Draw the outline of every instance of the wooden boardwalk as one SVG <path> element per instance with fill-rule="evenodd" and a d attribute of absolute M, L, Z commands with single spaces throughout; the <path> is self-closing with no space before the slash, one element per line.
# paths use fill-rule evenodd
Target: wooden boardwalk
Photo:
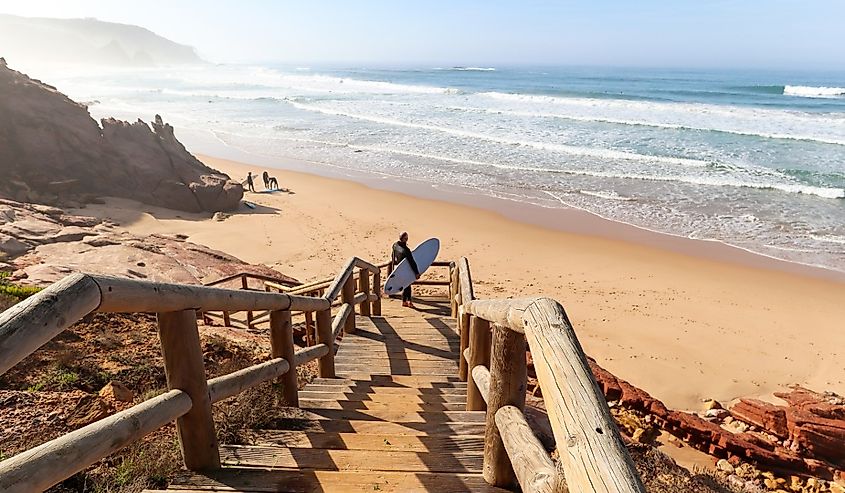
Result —
<path fill-rule="evenodd" d="M 459 338 L 447 302 L 420 300 L 417 310 L 402 308 L 395 299 L 383 303 L 383 317 L 357 317 L 357 332 L 342 337 L 335 360 L 337 379 L 316 379 L 299 392 L 300 408 L 284 408 L 279 410 L 286 429 L 258 430 L 255 434 L 255 446 L 221 445 L 220 451 L 224 469 L 207 474 L 185 473 L 174 480 L 169 490 L 271 492 L 372 491 L 406 492 L 425 491 L 444 493 L 466 491 L 493 492 L 503 490 L 487 485 L 481 476 L 484 442 L 485 412 L 465 412 L 466 384 L 458 379 Z"/>

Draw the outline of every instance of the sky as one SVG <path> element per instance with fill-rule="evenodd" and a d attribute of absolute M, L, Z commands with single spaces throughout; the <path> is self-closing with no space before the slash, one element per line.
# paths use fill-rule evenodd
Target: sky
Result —
<path fill-rule="evenodd" d="M 564 0 L 556 1 L 442 0 L 410 1 L 392 0 L 322 1 L 236 0 L 148 0 L 131 2 L 116 0 L 0 0 L 0 13 L 45 17 L 95 17 L 102 20 L 140 25 L 174 41 L 194 46 L 203 57 L 214 62 L 366 63 L 389 65 L 442 64 L 462 65 L 531 64 L 630 66 L 810 69 L 845 70 L 845 0 Z"/>

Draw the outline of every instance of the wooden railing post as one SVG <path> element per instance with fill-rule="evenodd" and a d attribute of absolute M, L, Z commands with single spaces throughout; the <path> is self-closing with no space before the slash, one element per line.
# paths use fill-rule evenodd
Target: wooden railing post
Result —
<path fill-rule="evenodd" d="M 478 317 L 472 316 L 470 324 L 470 357 L 467 384 L 467 396 L 466 411 L 479 411 L 487 409 L 487 405 L 472 376 L 472 368 L 478 365 L 489 366 L 490 356 L 491 335 L 489 322 Z"/>
<path fill-rule="evenodd" d="M 342 289 L 341 297 L 343 302 L 352 305 L 353 312 L 346 320 L 344 328 L 344 334 L 355 333 L 354 299 L 355 293 L 355 279 L 351 271 L 350 274 Z"/>
<path fill-rule="evenodd" d="M 305 328 L 306 337 L 305 335 L 306 342 L 306 346 L 314 345 L 314 336 L 313 338 L 314 330 L 314 322 L 312 312 L 304 312 Z"/>
<path fill-rule="evenodd" d="M 458 327 L 460 339 L 459 377 L 461 381 L 467 381 L 468 375 L 468 362 L 463 356 L 464 352 L 469 345 L 470 334 L 470 323 L 471 315 L 465 311 L 463 306 L 458 306 Z"/>
<path fill-rule="evenodd" d="M 270 314 L 270 328 L 271 358 L 283 358 L 289 363 L 289 370 L 279 379 L 283 386 L 283 397 L 285 402 L 288 406 L 295 407 L 299 407 L 298 396 L 298 385 L 296 367 L 294 356 L 295 351 L 290 311 L 286 310 L 284 311 L 272 311 Z"/>
<path fill-rule="evenodd" d="M 317 337 L 319 343 L 325 344 L 328 348 L 328 353 L 319 359 L 318 366 L 318 373 L 321 378 L 335 378 L 334 349 L 334 340 L 332 328 L 332 319 L 330 309 L 316 312 Z M 349 318 L 355 317 L 352 313 Z"/>
<path fill-rule="evenodd" d="M 382 294 L 381 287 L 381 268 L 378 268 L 373 275 L 373 291 L 377 298 L 372 302 L 372 316 L 381 316 L 381 298 Z"/>
<path fill-rule="evenodd" d="M 361 268 L 359 272 L 360 285 L 361 291 L 369 297 L 370 293 L 370 278 L 369 280 L 370 272 L 366 269 Z M 371 316 L 371 305 L 368 297 L 360 306 L 360 312 L 362 316 L 369 317 Z"/>
<path fill-rule="evenodd" d="M 246 312 L 247 320 L 247 327 L 249 330 L 253 329 L 253 313 L 251 310 Z M 248 285 L 248 279 L 246 274 L 242 274 L 241 277 L 242 290 L 248 290 L 249 286 Z"/>
<path fill-rule="evenodd" d="M 449 297 L 451 309 L 451 318 L 457 318 L 459 313 L 459 305 L 456 296 L 458 294 L 459 286 L 459 276 L 458 271 L 454 262 L 451 262 L 449 268 L 450 277 L 449 292 Z"/>
<path fill-rule="evenodd" d="M 186 468 L 190 471 L 220 469 L 220 459 L 214 424 L 212 417 L 210 400 L 196 320 L 196 310 L 183 310 L 178 312 L 158 313 L 158 327 L 168 387 L 186 392 L 191 397 L 192 407 L 188 413 L 177 419 L 177 432 Z"/>
<path fill-rule="evenodd" d="M 513 331 L 508 328 L 496 325 L 493 331 L 493 337 L 490 372 L 490 385 L 487 406 L 483 475 L 488 484 L 504 488 L 516 486 L 516 477 L 495 420 L 496 413 L 502 406 L 514 406 L 520 410 L 524 409 L 527 380 L 526 349 L 526 340 L 523 334 Z"/>

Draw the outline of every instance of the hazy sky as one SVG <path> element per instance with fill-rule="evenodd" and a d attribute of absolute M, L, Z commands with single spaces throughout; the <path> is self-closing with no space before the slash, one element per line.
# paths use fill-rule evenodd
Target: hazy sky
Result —
<path fill-rule="evenodd" d="M 344 1 L 198 0 L 148 0 L 127 2 L 114 0 L 0 0 L 0 13 L 53 17 L 89 17 L 144 26 L 170 39 L 196 47 L 202 56 L 213 61 L 263 61 L 407 64 L 445 63 L 454 65 L 524 63 L 706 67 L 826 68 L 845 71 L 845 0 L 592 0 L 544 2 L 534 1 L 348 0 Z"/>

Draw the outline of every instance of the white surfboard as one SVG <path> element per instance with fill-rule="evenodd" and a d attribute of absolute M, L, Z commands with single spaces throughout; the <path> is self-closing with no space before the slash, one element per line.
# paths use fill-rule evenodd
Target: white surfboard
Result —
<path fill-rule="evenodd" d="M 416 276 L 407 260 L 402 260 L 387 278 L 384 287 L 384 293 L 390 295 L 399 293 L 416 280 Z M 427 270 L 435 260 L 439 251 L 440 243 L 437 238 L 431 238 L 426 240 L 416 247 L 412 252 L 413 256 L 421 275 Z"/>

